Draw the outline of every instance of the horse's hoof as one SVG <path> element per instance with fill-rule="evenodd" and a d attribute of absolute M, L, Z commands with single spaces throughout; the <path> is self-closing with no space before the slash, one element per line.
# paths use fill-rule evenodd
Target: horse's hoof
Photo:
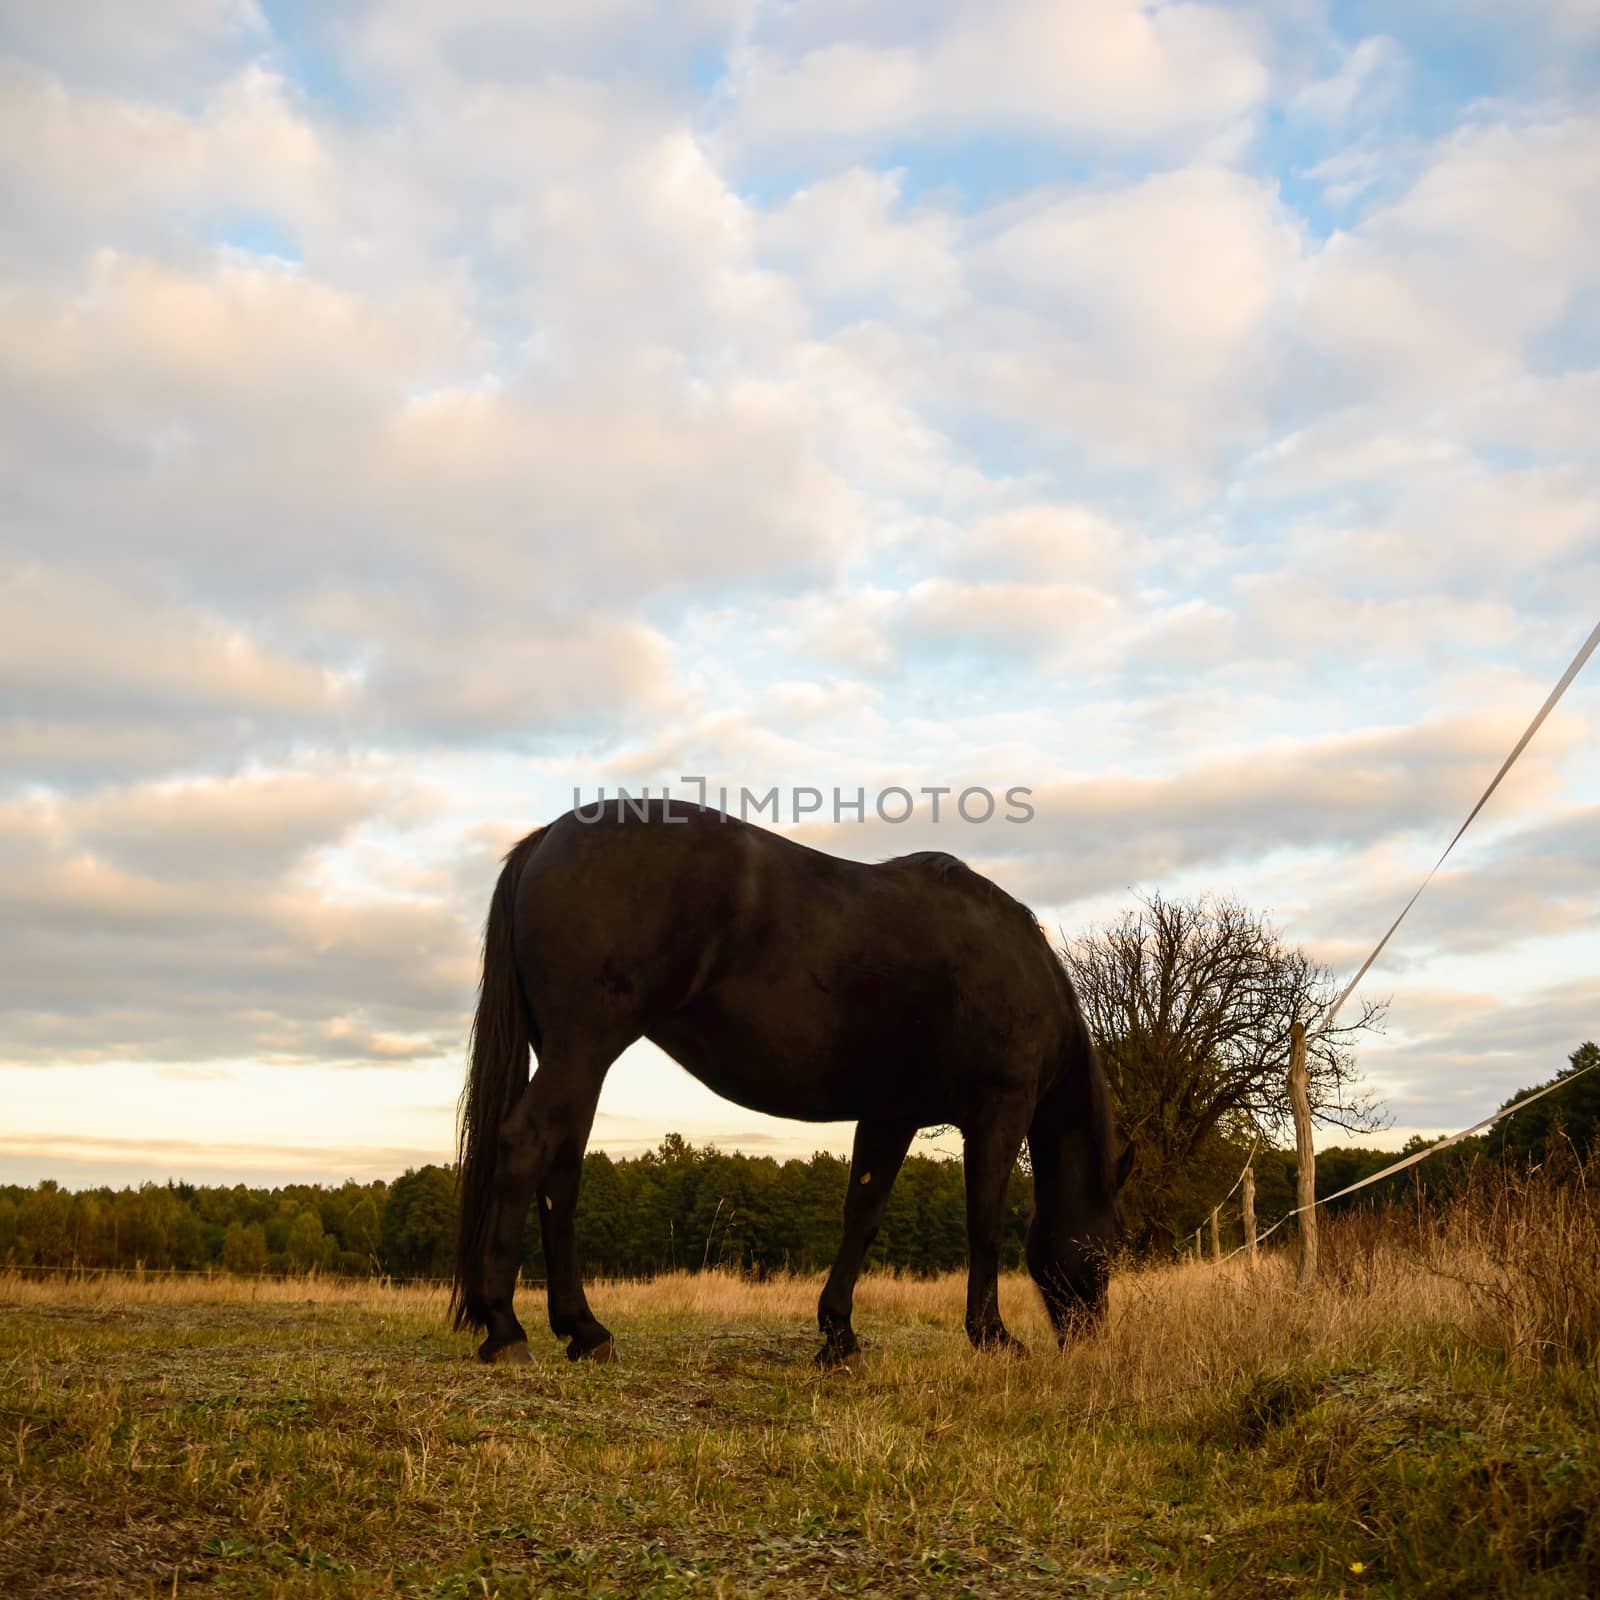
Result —
<path fill-rule="evenodd" d="M 615 1341 L 613 1337 L 608 1336 L 598 1344 L 585 1347 L 575 1336 L 566 1347 L 566 1354 L 569 1361 L 588 1360 L 603 1364 L 611 1363 L 616 1360 Z"/>
<path fill-rule="evenodd" d="M 974 1339 L 973 1343 L 976 1350 L 985 1355 L 1019 1360 L 1028 1358 L 1029 1350 L 1025 1344 L 1008 1333 L 1003 1332 L 984 1338 Z"/>
<path fill-rule="evenodd" d="M 859 1345 L 854 1343 L 847 1347 L 843 1347 L 829 1343 L 823 1346 L 814 1357 L 814 1364 L 821 1372 L 850 1372 L 861 1353 Z"/>
<path fill-rule="evenodd" d="M 487 1339 L 480 1348 L 478 1354 L 481 1361 L 491 1364 L 522 1362 L 529 1362 L 533 1359 L 526 1340 L 519 1340 L 497 1346 L 493 1346 Z"/>

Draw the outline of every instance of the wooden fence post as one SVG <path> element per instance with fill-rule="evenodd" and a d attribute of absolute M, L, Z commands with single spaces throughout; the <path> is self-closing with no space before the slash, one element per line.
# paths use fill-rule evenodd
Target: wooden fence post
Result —
<path fill-rule="evenodd" d="M 1221 1262 L 1221 1250 L 1219 1226 L 1219 1207 L 1214 1207 L 1210 1215 L 1210 1237 L 1212 1258 L 1214 1262 Z"/>
<path fill-rule="evenodd" d="M 1315 1159 L 1309 1101 L 1305 1030 L 1303 1024 L 1296 1021 L 1291 1028 L 1291 1059 L 1288 1078 L 1297 1136 L 1299 1261 L 1297 1286 L 1303 1291 L 1314 1287 L 1317 1271 L 1317 1220 L 1315 1206 Z"/>
<path fill-rule="evenodd" d="M 1203 1261 L 1202 1234 L 1202 1228 L 1197 1227 L 1194 1237 L 1194 1247 L 1195 1257 L 1197 1261 Z"/>
<path fill-rule="evenodd" d="M 1253 1268 L 1257 1260 L 1257 1250 L 1255 1204 L 1255 1185 L 1252 1168 L 1247 1165 L 1242 1178 L 1241 1208 L 1248 1265 Z"/>

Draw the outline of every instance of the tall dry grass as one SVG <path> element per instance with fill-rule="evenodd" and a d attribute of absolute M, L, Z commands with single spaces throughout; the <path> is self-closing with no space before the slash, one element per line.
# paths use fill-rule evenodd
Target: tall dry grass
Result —
<path fill-rule="evenodd" d="M 1541 1164 L 1529 1169 L 1481 1165 L 1448 1207 L 1415 1212 L 1415 1256 L 1429 1275 L 1452 1282 L 1464 1295 L 1471 1314 L 1465 1328 L 1477 1339 L 1500 1350 L 1514 1363 L 1541 1366 L 1570 1363 L 1592 1366 L 1600 1356 L 1600 1150 L 1580 1155 L 1565 1138 L 1554 1140 Z"/>
<path fill-rule="evenodd" d="M 1459 1338 L 1520 1364 L 1593 1363 L 1600 1350 L 1600 1155 L 1581 1157 L 1565 1146 L 1531 1172 L 1480 1167 L 1449 1203 L 1347 1212 L 1321 1221 L 1321 1283 L 1310 1295 L 1295 1290 L 1292 1240 L 1249 1266 L 1242 1254 L 1224 1262 L 1144 1265 L 1123 1261 L 1113 1279 L 1105 1328 L 1056 1358 L 1053 1337 L 1030 1281 L 1012 1273 L 1002 1281 L 1002 1309 L 1015 1333 L 1050 1359 L 1040 1367 L 1078 1386 L 1090 1406 L 1181 1404 L 1181 1395 L 1314 1354 L 1324 1359 L 1356 1359 L 1409 1342 Z M 0 1299 L 12 1306 L 180 1305 L 191 1301 L 374 1307 L 423 1319 L 445 1315 L 446 1287 L 315 1275 L 292 1279 L 123 1273 L 33 1275 L 14 1271 L 0 1274 Z M 629 1325 L 754 1332 L 763 1328 L 795 1334 L 812 1326 L 821 1275 L 772 1275 L 761 1280 L 719 1269 L 589 1284 L 590 1299 L 625 1339 Z M 923 1356 L 966 1353 L 961 1334 L 964 1278 L 868 1273 L 859 1283 L 855 1322 L 865 1338 L 893 1329 L 895 1347 Z M 538 1328 L 542 1288 L 525 1284 L 521 1293 L 527 1325 Z"/>

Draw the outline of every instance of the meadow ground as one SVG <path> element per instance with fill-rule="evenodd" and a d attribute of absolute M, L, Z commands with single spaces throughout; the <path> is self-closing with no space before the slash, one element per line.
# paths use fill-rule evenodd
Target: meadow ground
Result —
<path fill-rule="evenodd" d="M 534 1363 L 484 1368 L 445 1326 L 443 1290 L 318 1281 L 160 1279 L 44 1282 L 0 1275 L 0 1594 L 305 1596 L 748 1595 L 1579 1595 L 1600 1593 L 1600 1428 L 1596 1386 L 1595 1206 L 1580 1186 L 1581 1205 L 1541 1201 L 1548 1215 L 1401 1228 L 1354 1217 L 1325 1231 L 1325 1284 L 1309 1297 L 1294 1293 L 1288 1259 L 1121 1272 L 1104 1334 L 1059 1355 L 1026 1280 L 1004 1281 L 1001 1304 L 1032 1359 L 986 1359 L 965 1345 L 960 1280 L 864 1279 L 855 1320 L 867 1349 L 852 1373 L 813 1371 L 815 1281 L 703 1275 L 591 1286 L 591 1298 L 620 1341 L 615 1366 L 568 1365 L 555 1339 L 536 1335 Z"/>

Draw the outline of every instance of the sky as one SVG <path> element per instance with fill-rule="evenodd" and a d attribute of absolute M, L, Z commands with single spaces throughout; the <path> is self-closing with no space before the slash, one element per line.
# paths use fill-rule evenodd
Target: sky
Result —
<path fill-rule="evenodd" d="M 600 787 L 681 785 L 1032 789 L 1032 821 L 783 819 L 806 842 L 866 860 L 932 847 L 960 855 L 1075 937 L 1150 893 L 1235 895 L 1344 979 L 1411 893 L 1600 615 L 1600 9 L 1591 0 L 1215 3 L 681 0 L 409 0 L 316 6 L 289 0 L 0 5 L 0 1179 L 257 1181 L 383 1176 L 449 1156 L 484 914 L 502 851 Z M 1600 672 L 1591 666 L 1552 716 L 1361 987 L 1390 1011 L 1358 1058 L 1389 1119 L 1380 1143 L 1467 1126 L 1600 1033 Z M 647 1045 L 612 1069 L 594 1140 L 619 1156 L 685 1137 L 778 1156 L 848 1148 L 848 1129 L 773 1122 L 716 1099 Z"/>

